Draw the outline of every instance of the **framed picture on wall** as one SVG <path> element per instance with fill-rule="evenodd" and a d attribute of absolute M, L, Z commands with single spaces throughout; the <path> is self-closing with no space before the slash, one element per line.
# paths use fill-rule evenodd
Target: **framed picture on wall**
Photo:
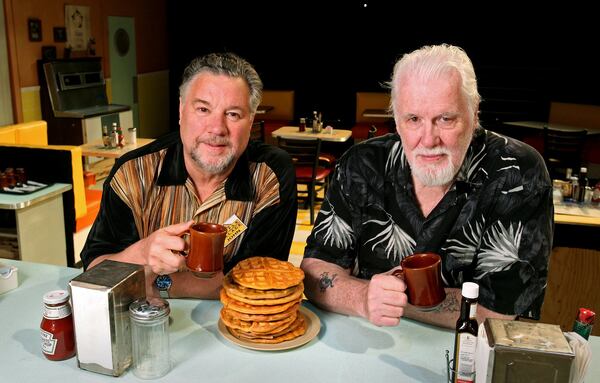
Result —
<path fill-rule="evenodd" d="M 57 51 L 55 46 L 42 46 L 42 59 L 45 60 L 55 60 L 57 57 Z"/>
<path fill-rule="evenodd" d="M 66 28 L 64 27 L 54 27 L 53 30 L 54 42 L 66 42 L 67 40 Z"/>
<path fill-rule="evenodd" d="M 36 18 L 29 18 L 28 21 L 28 28 L 29 40 L 32 41 L 41 41 L 42 37 L 41 20 Z"/>

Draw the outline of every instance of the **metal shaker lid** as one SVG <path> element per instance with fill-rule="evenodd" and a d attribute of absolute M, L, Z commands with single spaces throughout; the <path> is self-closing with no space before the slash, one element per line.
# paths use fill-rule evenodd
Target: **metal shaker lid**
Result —
<path fill-rule="evenodd" d="M 133 319 L 139 321 L 151 321 L 160 319 L 170 314 L 170 310 L 169 303 L 165 300 L 158 298 L 149 298 L 147 299 L 143 298 L 137 300 L 130 304 L 129 308 L 130 316 Z"/>

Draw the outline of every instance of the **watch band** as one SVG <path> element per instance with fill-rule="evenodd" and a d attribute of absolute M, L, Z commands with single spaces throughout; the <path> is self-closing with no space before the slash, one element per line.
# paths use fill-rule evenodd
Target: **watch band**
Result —
<path fill-rule="evenodd" d="M 170 298 L 168 290 L 158 290 L 159 292 L 160 298 L 165 299 L 166 299 Z"/>

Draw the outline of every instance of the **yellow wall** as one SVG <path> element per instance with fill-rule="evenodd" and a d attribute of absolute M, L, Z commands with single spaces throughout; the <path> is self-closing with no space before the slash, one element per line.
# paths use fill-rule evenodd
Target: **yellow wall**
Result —
<path fill-rule="evenodd" d="M 110 78 L 106 78 L 108 79 L 105 79 L 105 84 L 107 95 L 108 102 L 109 104 L 112 103 L 112 81 Z"/>
<path fill-rule="evenodd" d="M 40 90 L 39 86 L 33 86 L 31 87 L 21 88 L 21 99 L 23 115 L 23 122 L 33 121 L 42 119 L 41 115 L 40 96 Z"/>
<path fill-rule="evenodd" d="M 137 134 L 139 137 L 154 138 L 166 133 L 169 131 L 169 71 L 160 71 L 158 72 L 147 73 L 138 75 L 138 86 L 139 126 Z"/>

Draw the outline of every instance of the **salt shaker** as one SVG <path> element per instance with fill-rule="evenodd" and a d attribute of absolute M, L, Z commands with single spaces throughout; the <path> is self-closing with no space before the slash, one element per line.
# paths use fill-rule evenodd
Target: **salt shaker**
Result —
<path fill-rule="evenodd" d="M 135 146 L 137 143 L 137 134 L 136 129 L 135 127 L 132 127 L 128 128 L 128 130 L 129 135 L 128 140 L 127 140 L 129 144 Z"/>
<path fill-rule="evenodd" d="M 167 374 L 171 368 L 168 326 L 170 310 L 168 302 L 159 298 L 138 299 L 130 305 L 129 310 L 131 324 L 133 371 L 136 376 L 142 379 L 153 379 L 161 377 Z"/>

